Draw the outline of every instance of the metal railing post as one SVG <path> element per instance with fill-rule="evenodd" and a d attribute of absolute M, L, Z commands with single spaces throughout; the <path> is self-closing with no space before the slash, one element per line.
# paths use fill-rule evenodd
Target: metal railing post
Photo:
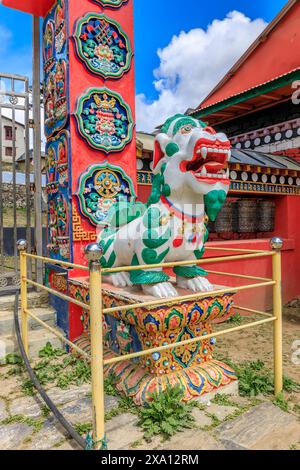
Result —
<path fill-rule="evenodd" d="M 283 241 L 279 238 L 273 238 L 271 241 L 271 246 L 275 253 L 272 258 L 273 264 L 273 279 L 275 282 L 273 289 L 273 310 L 275 319 L 274 324 L 274 383 L 275 397 L 283 391 L 283 350 L 282 327 L 282 283 L 281 260 L 281 252 L 283 245 Z"/>
<path fill-rule="evenodd" d="M 98 244 L 91 244 L 85 247 L 85 256 L 89 262 L 90 278 L 90 328 L 91 350 L 91 367 L 92 389 L 93 423 L 93 438 L 94 448 L 97 450 L 105 448 L 104 399 L 103 343 L 102 318 L 102 280 L 100 258 L 102 254 L 102 250 Z"/>
<path fill-rule="evenodd" d="M 22 339 L 25 351 L 28 357 L 29 352 L 28 331 L 28 325 L 27 304 L 27 284 L 26 280 L 27 274 L 27 258 L 26 260 L 27 240 L 17 240 L 17 247 L 20 257 L 20 277 L 21 299 L 21 327 Z"/>

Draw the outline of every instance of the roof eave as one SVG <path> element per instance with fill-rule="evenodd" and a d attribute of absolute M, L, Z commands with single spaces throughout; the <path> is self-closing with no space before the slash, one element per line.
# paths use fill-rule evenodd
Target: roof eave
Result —
<path fill-rule="evenodd" d="M 300 80 L 300 67 L 299 69 L 292 71 L 269 82 L 262 84 L 238 94 L 230 97 L 224 100 L 204 108 L 199 108 L 193 111 L 190 115 L 197 119 L 204 118 L 218 111 L 225 110 L 231 106 L 239 104 L 259 96 L 263 94 L 266 94 L 279 89 L 291 83 L 296 80 Z"/>
<path fill-rule="evenodd" d="M 250 46 L 246 51 L 220 81 L 211 91 L 206 97 L 200 104 L 198 108 L 204 103 L 230 79 L 237 72 L 240 67 L 256 49 L 261 43 L 265 41 L 268 36 L 287 14 L 291 9 L 299 0 L 289 0 L 287 4 L 283 7 L 276 17 L 273 20 Z"/>

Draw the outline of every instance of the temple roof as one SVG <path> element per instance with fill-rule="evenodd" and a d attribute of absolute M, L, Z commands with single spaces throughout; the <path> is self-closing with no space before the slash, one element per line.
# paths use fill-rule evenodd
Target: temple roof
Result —
<path fill-rule="evenodd" d="M 275 18 L 205 99 L 195 110 L 189 113 L 199 118 L 207 116 L 212 117 L 209 123 L 214 123 L 232 118 L 261 107 L 273 104 L 291 95 L 291 83 L 295 80 L 300 79 L 300 0 L 289 0 L 285 6 Z"/>
<path fill-rule="evenodd" d="M 257 152 L 252 150 L 241 150 L 233 148 L 230 160 L 230 164 L 237 164 L 254 166 L 272 168 L 296 171 L 300 171 L 300 163 L 289 157 L 280 155 L 269 154 L 261 152 Z"/>
<path fill-rule="evenodd" d="M 31 14 L 35 16 L 45 16 L 55 2 L 55 0 L 2 0 L 2 4 L 5 6 L 25 12 Z"/>

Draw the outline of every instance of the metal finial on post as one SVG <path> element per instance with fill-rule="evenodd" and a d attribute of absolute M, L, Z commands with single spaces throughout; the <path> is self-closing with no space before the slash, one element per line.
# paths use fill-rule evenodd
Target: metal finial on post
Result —
<path fill-rule="evenodd" d="M 283 356 L 282 333 L 282 277 L 281 256 L 281 252 L 283 245 L 283 240 L 278 237 L 273 237 L 270 243 L 274 251 L 273 258 L 273 281 L 275 281 L 273 288 L 273 310 L 275 319 L 274 324 L 274 388 L 276 397 L 283 389 Z"/>
<path fill-rule="evenodd" d="M 90 329 L 91 351 L 91 367 L 92 389 L 93 417 L 93 434 L 92 438 L 95 449 L 104 449 L 106 444 L 105 442 L 104 405 L 104 382 L 103 359 L 103 342 L 102 319 L 102 279 L 100 258 L 103 252 L 102 248 L 97 243 L 86 245 L 84 252 L 86 257 L 89 262 L 90 286 Z"/>
<path fill-rule="evenodd" d="M 20 256 L 20 280 L 21 302 L 21 327 L 22 339 L 25 351 L 28 357 L 29 350 L 28 335 L 28 326 L 27 303 L 27 263 L 26 252 L 28 244 L 26 240 L 22 239 L 17 241 L 17 248 L 19 252 Z"/>
<path fill-rule="evenodd" d="M 282 249 L 283 245 L 283 240 L 281 238 L 277 237 L 273 237 L 270 242 L 272 250 L 280 251 Z"/>
<path fill-rule="evenodd" d="M 99 244 L 95 243 L 91 244 L 90 244 L 85 247 L 84 252 L 86 257 L 89 262 L 98 261 L 99 261 L 101 256 L 103 253 L 103 251 Z"/>
<path fill-rule="evenodd" d="M 17 241 L 17 248 L 19 252 L 26 251 L 28 246 L 27 241 L 25 239 L 21 239 Z"/>

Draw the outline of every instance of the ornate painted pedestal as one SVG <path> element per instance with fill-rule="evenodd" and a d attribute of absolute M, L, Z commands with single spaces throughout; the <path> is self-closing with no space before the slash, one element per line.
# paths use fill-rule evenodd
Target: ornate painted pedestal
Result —
<path fill-rule="evenodd" d="M 213 329 L 213 322 L 218 319 L 227 319 L 231 314 L 234 293 L 212 297 L 208 295 L 199 301 L 190 301 L 171 306 L 163 305 L 157 308 L 139 308 L 125 312 L 116 312 L 113 316 L 104 315 L 103 322 L 105 357 L 109 358 L 185 340 L 199 336 L 211 334 Z M 139 405 L 145 402 L 151 393 L 163 391 L 168 384 L 182 386 L 185 390 L 185 399 L 190 400 L 215 391 L 222 393 L 221 389 L 237 379 L 235 372 L 225 364 L 213 359 L 213 352 L 216 339 L 210 338 L 199 343 L 195 343 L 185 346 L 179 346 L 172 349 L 133 360 L 128 360 L 105 368 L 105 374 L 116 376 L 116 387 L 130 397 Z M 154 298 L 142 294 L 137 288 L 118 289 L 104 283 L 103 299 L 104 307 L 107 308 L 149 301 Z M 72 297 L 88 302 L 88 285 L 86 280 L 69 280 L 69 293 Z M 89 337 L 89 312 L 81 312 L 82 334 L 75 340 L 76 344 L 88 352 L 90 348 Z M 180 296 L 190 293 L 179 288 Z M 78 318 L 73 317 L 73 321 L 78 322 Z"/>

